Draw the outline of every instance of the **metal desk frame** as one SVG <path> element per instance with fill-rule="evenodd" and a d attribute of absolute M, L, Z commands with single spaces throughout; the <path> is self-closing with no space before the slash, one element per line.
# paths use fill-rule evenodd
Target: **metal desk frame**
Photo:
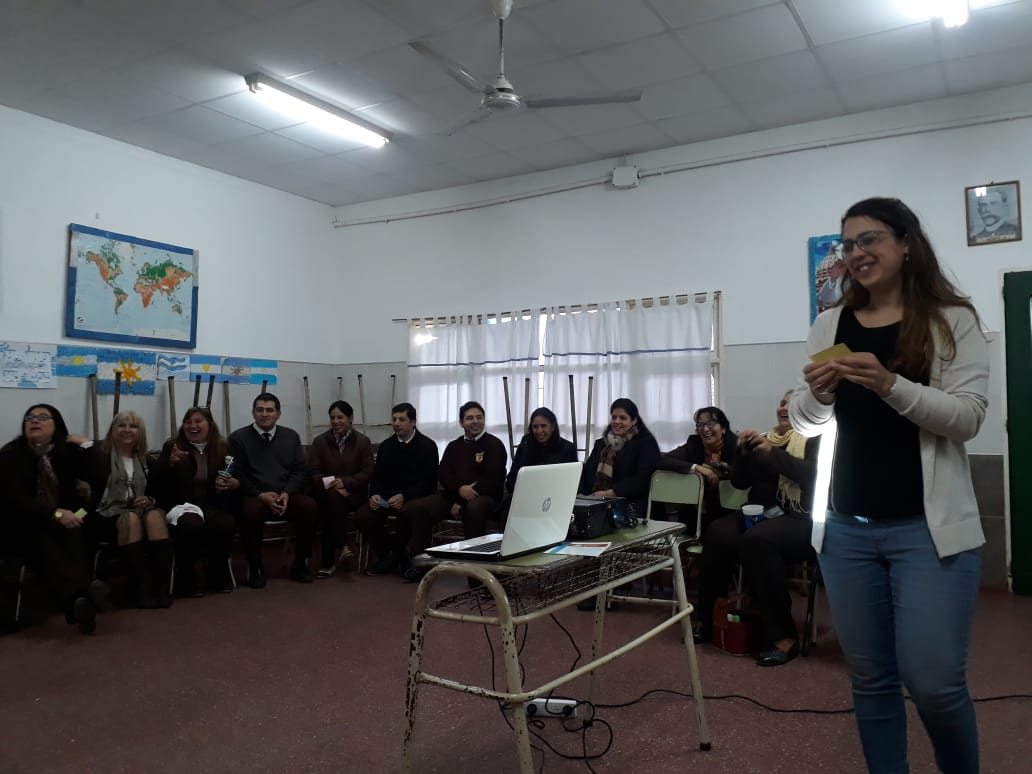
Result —
<path fill-rule="evenodd" d="M 625 529 L 597 539 L 614 544 L 600 558 L 537 553 L 497 563 L 471 563 L 420 557 L 419 564 L 434 563 L 417 588 L 412 624 L 406 698 L 406 721 L 401 772 L 409 774 L 413 763 L 413 738 L 419 686 L 427 683 L 511 704 L 521 774 L 534 774 L 527 720 L 526 704 L 583 675 L 589 674 L 588 701 L 594 696 L 597 669 L 679 623 L 686 652 L 699 729 L 700 750 L 711 749 L 699 671 L 689 618 L 693 608 L 686 599 L 678 536 L 685 529 L 681 523 L 650 521 L 647 525 Z M 534 689 L 526 690 L 522 682 L 515 628 L 592 597 L 596 598 L 591 661 Z M 421 666 L 427 618 L 500 627 L 507 691 L 466 684 L 422 671 Z M 630 641 L 604 654 L 601 650 L 607 591 L 665 568 L 673 568 L 675 598 L 673 615 Z M 435 582 L 445 577 L 471 578 L 482 582 L 481 587 L 443 599 L 431 605 L 430 594 Z"/>

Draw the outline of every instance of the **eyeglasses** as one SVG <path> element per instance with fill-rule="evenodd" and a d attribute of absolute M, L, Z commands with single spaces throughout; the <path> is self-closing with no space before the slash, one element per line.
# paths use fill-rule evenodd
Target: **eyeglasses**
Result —
<path fill-rule="evenodd" d="M 24 422 L 35 422 L 44 423 L 53 419 L 52 415 L 46 414 L 31 414 L 31 413 L 24 416 Z"/>
<path fill-rule="evenodd" d="M 885 237 L 890 232 L 879 230 L 874 230 L 861 233 L 854 239 L 846 239 L 841 242 L 843 257 L 849 257 L 852 253 L 854 247 L 859 247 L 862 251 L 866 252 Z"/>
<path fill-rule="evenodd" d="M 706 422 L 698 423 L 694 426 L 697 431 L 702 431 L 707 429 L 711 430 L 715 428 L 719 425 L 719 422 L 715 420 L 711 420 Z"/>

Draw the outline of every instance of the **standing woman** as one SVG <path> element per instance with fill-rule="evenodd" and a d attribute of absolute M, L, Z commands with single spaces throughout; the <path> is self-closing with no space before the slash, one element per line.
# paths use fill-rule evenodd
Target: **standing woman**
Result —
<path fill-rule="evenodd" d="M 309 450 L 307 462 L 313 478 L 313 487 L 319 507 L 321 538 L 321 562 L 316 577 L 322 579 L 332 577 L 336 570 L 339 549 L 344 548 L 347 515 L 356 512 L 368 499 L 368 485 L 374 469 L 372 446 L 368 437 L 353 428 L 354 409 L 347 401 L 333 401 L 329 408 L 330 429 L 315 438 Z M 341 550 L 340 558 L 347 558 L 351 553 Z"/>
<path fill-rule="evenodd" d="M 0 448 L 0 542 L 47 582 L 59 599 L 69 624 L 75 624 L 87 635 L 95 630 L 95 617 L 99 609 L 106 609 L 108 593 L 106 585 L 90 579 L 86 542 L 77 513 L 82 503 L 75 486 L 83 454 L 76 445 L 68 442 L 68 429 L 59 411 L 49 404 L 35 404 L 28 409 L 23 419 L 21 436 Z"/>
<path fill-rule="evenodd" d="M 134 411 L 122 411 L 114 417 L 104 441 L 94 450 L 87 474 L 87 482 L 90 487 L 90 511 L 84 519 L 84 525 L 92 540 L 118 544 L 129 561 L 138 607 L 147 609 L 172 606 L 170 585 L 173 557 L 173 550 L 164 513 L 156 505 L 153 489 L 148 490 L 148 467 L 146 431 L 142 420 Z"/>
<path fill-rule="evenodd" d="M 186 410 L 177 437 L 166 442 L 159 457 L 151 469 L 151 485 L 159 506 L 165 513 L 170 525 L 175 548 L 176 579 L 175 590 L 178 596 L 202 596 L 196 581 L 196 564 L 200 558 L 205 557 L 207 590 L 226 594 L 234 590 L 229 570 L 229 558 L 236 525 L 227 494 L 217 492 L 215 485 L 219 472 L 227 467 L 227 447 L 209 409 L 195 406 Z M 197 507 L 201 513 L 186 509 L 174 509 L 188 503 Z"/>
<path fill-rule="evenodd" d="M 868 767 L 872 772 L 907 772 L 906 714 L 902 686 L 907 687 L 934 747 L 937 763 L 942 772 L 970 774 L 980 768 L 975 713 L 966 683 L 968 641 L 979 586 L 980 546 L 984 543 L 964 442 L 975 436 L 984 420 L 989 367 L 986 342 L 973 306 L 945 276 L 916 215 L 899 199 L 871 198 L 852 205 L 841 221 L 843 252 L 849 272 L 840 304 L 818 316 L 807 339 L 810 356 L 840 342 L 852 352 L 803 368 L 804 382 L 793 395 L 789 412 L 794 427 L 807 436 L 831 432 L 819 454 L 834 454 L 826 522 L 815 512 L 814 539 L 838 635 L 849 664 L 857 722 Z"/>
<path fill-rule="evenodd" d="M 611 404 L 610 415 L 611 421 L 602 437 L 597 440 L 584 467 L 578 491 L 582 494 L 605 497 L 621 497 L 627 500 L 628 513 L 645 514 L 651 478 L 658 465 L 660 454 L 656 439 L 640 419 L 637 405 L 629 398 L 619 398 Z"/>
<path fill-rule="evenodd" d="M 522 439 L 514 454 L 512 467 L 506 478 L 505 487 L 507 492 L 511 494 L 514 488 L 517 476 L 521 467 L 579 461 L 577 451 L 573 443 L 561 437 L 556 416 L 550 409 L 541 406 L 532 413 L 526 435 Z"/>

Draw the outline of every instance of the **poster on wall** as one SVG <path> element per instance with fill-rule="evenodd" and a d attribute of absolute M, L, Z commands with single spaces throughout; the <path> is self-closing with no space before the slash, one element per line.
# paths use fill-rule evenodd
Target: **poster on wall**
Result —
<path fill-rule="evenodd" d="M 70 223 L 69 258 L 65 334 L 70 337 L 192 349 L 196 343 L 198 288 L 198 252 L 192 249 Z"/>
<path fill-rule="evenodd" d="M 53 372 L 53 360 L 57 350 L 56 345 L 6 341 L 0 341 L 0 388 L 39 389 L 52 389 L 57 387 L 57 381 Z"/>
<path fill-rule="evenodd" d="M 965 194 L 968 240 L 968 246 L 975 246 L 1005 242 L 1020 241 L 1022 237 L 1019 180 L 966 187 Z"/>
<path fill-rule="evenodd" d="M 842 296 L 842 281 L 847 272 L 842 252 L 841 234 L 812 237 L 808 240 L 808 272 L 810 295 L 810 319 L 811 325 L 818 314 L 833 306 Z"/>

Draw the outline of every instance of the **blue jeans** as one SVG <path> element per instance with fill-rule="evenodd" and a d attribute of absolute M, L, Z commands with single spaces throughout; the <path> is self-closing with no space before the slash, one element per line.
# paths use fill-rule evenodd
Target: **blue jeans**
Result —
<path fill-rule="evenodd" d="M 876 774 L 908 773 L 906 718 L 902 686 L 907 688 L 931 740 L 939 769 L 948 774 L 973 774 L 979 771 L 977 731 L 974 708 L 966 684 L 966 666 L 970 631 L 980 580 L 980 555 L 978 549 L 939 559 L 924 517 L 867 521 L 829 511 L 820 562 L 835 628 L 849 666 L 857 722 L 868 769 Z"/>

